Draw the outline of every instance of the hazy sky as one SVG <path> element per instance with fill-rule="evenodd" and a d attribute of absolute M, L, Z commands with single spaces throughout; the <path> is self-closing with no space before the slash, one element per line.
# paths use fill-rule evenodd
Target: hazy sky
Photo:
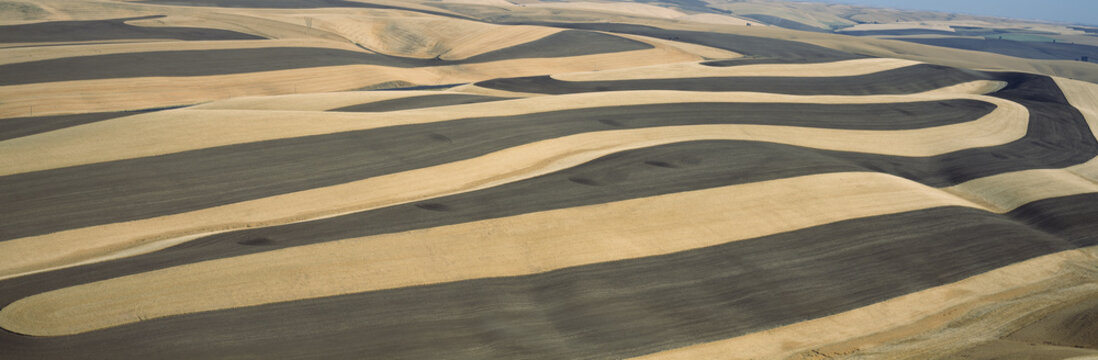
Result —
<path fill-rule="evenodd" d="M 1098 25 L 1098 0 L 823 0 L 827 2 L 857 4 L 903 9 L 930 10 L 1025 19 L 1033 19 Z"/>

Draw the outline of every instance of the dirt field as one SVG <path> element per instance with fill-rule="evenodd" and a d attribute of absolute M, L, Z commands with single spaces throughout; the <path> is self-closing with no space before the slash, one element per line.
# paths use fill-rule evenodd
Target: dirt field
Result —
<path fill-rule="evenodd" d="M 976 38 L 982 32 L 1055 37 L 1087 36 L 1084 28 L 973 17 L 802 3 L 683 1 L 674 4 L 583 1 L 209 0 L 13 0 L 0 5 L 0 136 L 0 358 L 575 358 L 790 359 L 1058 358 L 1098 355 L 1098 285 L 1098 84 L 1098 65 L 1060 59 L 1092 45 L 1040 44 Z"/>

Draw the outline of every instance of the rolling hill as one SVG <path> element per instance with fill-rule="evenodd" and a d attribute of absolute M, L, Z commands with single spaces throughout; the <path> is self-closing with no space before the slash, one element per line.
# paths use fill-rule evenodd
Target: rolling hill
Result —
<path fill-rule="evenodd" d="M 645 358 L 661 359 L 856 358 L 1056 358 L 1098 356 L 1098 174 L 1098 65 L 1067 58 L 1098 44 L 1055 44 L 1010 37 L 1042 30 L 1049 39 L 1085 39 L 1087 31 L 1063 25 L 794 2 L 735 1 L 273 0 L 4 0 L 0 7 L 0 359 L 136 358 Z"/>

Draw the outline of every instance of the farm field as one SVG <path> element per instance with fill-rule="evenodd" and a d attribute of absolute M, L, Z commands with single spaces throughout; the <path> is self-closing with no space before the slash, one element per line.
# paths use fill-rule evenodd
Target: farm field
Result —
<path fill-rule="evenodd" d="M 0 14 L 0 359 L 145 358 L 376 358 L 927 359 L 1064 358 L 1098 356 L 1098 66 L 1072 58 L 1098 48 L 1082 27 L 820 4 L 753 1 L 315 0 L 3 0 Z"/>

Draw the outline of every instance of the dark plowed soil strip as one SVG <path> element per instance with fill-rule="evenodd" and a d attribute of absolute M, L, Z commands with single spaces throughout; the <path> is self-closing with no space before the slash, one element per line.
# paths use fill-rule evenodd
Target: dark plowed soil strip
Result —
<path fill-rule="evenodd" d="M 857 36 L 900 36 L 923 35 L 946 35 L 955 36 L 959 35 L 957 32 L 928 29 L 898 29 L 894 30 L 873 30 L 851 31 L 842 31 L 837 33 L 839 34 Z"/>
<path fill-rule="evenodd" d="M 825 63 L 832 62 L 831 60 L 807 59 L 794 59 L 774 58 L 752 57 L 742 57 L 744 58 L 739 58 L 701 62 L 702 65 L 717 67 L 724 67 L 748 65 L 767 64 L 802 64 Z"/>
<path fill-rule="evenodd" d="M 1048 199 L 1031 202 L 1008 213 L 1011 217 L 1032 227 L 1057 236 L 1079 247 L 1093 246 L 1098 233 L 1098 210 L 1098 194 L 1086 194 L 1080 195 Z"/>
<path fill-rule="evenodd" d="M 504 98 L 488 96 L 463 94 L 439 94 L 437 95 L 426 95 L 401 98 L 367 103 L 349 106 L 331 110 L 328 111 L 347 112 L 382 112 L 453 105 L 462 104 L 477 103 L 504 100 L 509 98 Z"/>
<path fill-rule="evenodd" d="M 30 117 L 4 119 L 0 119 L 0 140 L 5 140 L 51 131 L 64 128 L 106 120 L 114 118 L 139 114 L 145 111 L 124 111 L 120 112 L 114 112 L 92 113 L 68 115 L 57 115 Z"/>
<path fill-rule="evenodd" d="M 166 51 L 127 53 L 73 57 L 0 65 L 0 73 L 10 74 L 0 78 L 0 85 L 12 85 L 45 82 L 160 76 L 191 76 L 218 75 L 328 66 L 362 64 L 403 67 L 413 66 L 399 58 L 338 49 L 298 47 L 276 47 L 272 48 Z"/>
<path fill-rule="evenodd" d="M 262 357 L 400 358 L 619 358 L 726 338 L 841 312 L 958 280 L 1030 258 L 1074 248 L 1065 241 L 998 216 L 974 209 L 948 207 L 838 222 L 802 230 L 667 255 L 589 265 L 527 276 L 470 280 L 187 315 L 149 321 L 73 336 L 46 339 L 0 334 L 0 344 L 12 358 L 110 354 L 114 357 L 200 358 L 242 355 Z"/>
<path fill-rule="evenodd" d="M 950 124 L 973 120 L 992 110 L 987 103 L 964 100 L 892 104 L 756 104 L 700 103 L 662 104 L 570 110 L 504 117 L 479 118 L 248 143 L 158 156 L 124 160 L 0 177 L 0 217 L 6 220 L 0 229 L 3 240 L 86 226 L 153 217 L 341 183 L 474 157 L 522 144 L 585 132 L 676 125 L 717 124 L 766 124 L 851 129 L 903 129 Z"/>
<path fill-rule="evenodd" d="M 821 32 L 826 32 L 824 29 L 776 16 L 760 14 L 739 14 L 739 16 L 759 21 L 768 24 L 783 28 L 802 31 Z"/>
<path fill-rule="evenodd" d="M 383 9 L 402 10 L 476 21 L 480 20 L 445 12 L 407 8 L 403 7 L 343 0 L 142 0 L 141 3 L 169 5 L 215 7 L 232 8 L 258 8 L 291 9 L 338 8 L 362 8 Z"/>
<path fill-rule="evenodd" d="M 143 17 L 103 20 L 81 21 L 62 21 L 0 26 L 0 43 L 63 42 L 133 39 L 167 39 L 190 40 L 243 40 L 266 39 L 258 36 L 225 30 L 181 27 L 147 27 L 128 25 L 125 21 L 158 18 L 163 16 Z M 15 73 L 4 72 L 6 78 Z"/>
<path fill-rule="evenodd" d="M 1082 57 L 1098 58 L 1098 46 L 1076 44 L 1018 41 L 991 39 L 947 38 L 896 38 L 900 40 L 928 45 L 988 52 L 1017 57 L 1035 59 L 1058 60 L 1078 60 Z"/>
<path fill-rule="evenodd" d="M 649 49 L 653 47 L 649 44 L 617 36 L 588 31 L 565 30 L 534 41 L 489 52 L 474 56 L 462 61 L 468 63 L 488 62 L 511 59 L 526 58 L 546 58 L 567 57 L 638 50 Z"/>
<path fill-rule="evenodd" d="M 803 95 L 856 95 L 905 94 L 916 93 L 976 80 L 986 80 L 991 78 L 980 73 L 935 65 L 921 64 L 872 74 L 844 77 L 723 77 L 589 81 L 562 81 L 546 76 L 495 79 L 478 82 L 478 86 L 500 90 L 549 94 L 561 94 L 606 91 L 641 90 L 735 91 L 745 91 Z"/>
<path fill-rule="evenodd" d="M 709 32 L 670 30 L 641 25 L 608 23 L 571 23 L 531 22 L 527 21 L 514 23 L 524 25 L 537 25 L 611 32 L 646 36 L 697 44 L 728 50 L 747 56 L 794 59 L 826 59 L 832 61 L 859 58 L 863 56 L 805 43 L 778 39 Z"/>
<path fill-rule="evenodd" d="M 194 6 L 211 7 L 236 8 L 267 8 L 290 9 L 331 8 L 340 7 L 375 8 L 382 8 L 393 9 L 397 7 L 342 0 L 142 0 L 141 3 L 168 5 Z"/>
<path fill-rule="evenodd" d="M 127 53 L 72 57 L 0 65 L 0 73 L 8 75 L 0 78 L 0 85 L 13 85 L 46 82 L 160 76 L 194 76 L 231 74 L 342 65 L 376 65 L 402 68 L 459 65 L 520 58 L 554 58 L 649 49 L 652 45 L 616 36 L 586 31 L 569 30 L 534 41 L 455 61 L 401 57 L 336 49 L 304 47 L 285 47 L 242 49 L 164 51 Z"/>

